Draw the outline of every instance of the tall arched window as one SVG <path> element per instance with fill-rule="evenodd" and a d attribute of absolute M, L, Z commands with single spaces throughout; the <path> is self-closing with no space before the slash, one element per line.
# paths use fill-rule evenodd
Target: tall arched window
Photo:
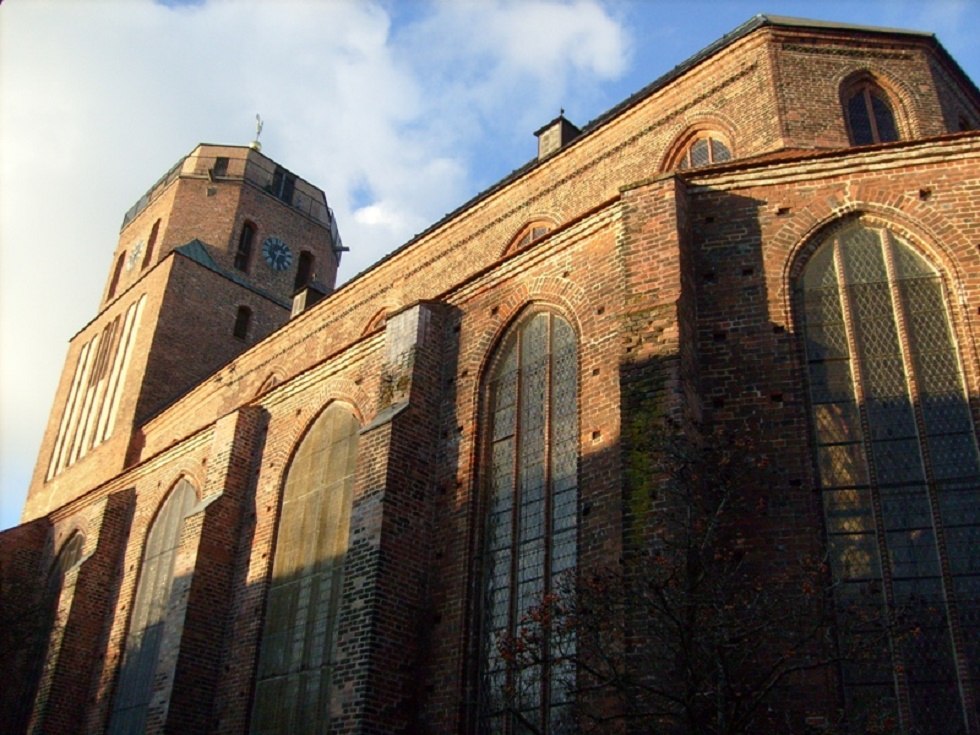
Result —
<path fill-rule="evenodd" d="M 59 610 L 63 599 L 71 601 L 73 597 L 73 587 L 78 575 L 67 574 L 81 561 L 84 544 L 84 535 L 76 531 L 64 542 L 48 574 L 47 584 L 41 606 L 35 611 L 37 615 L 26 627 L 29 635 L 18 642 L 30 651 L 31 657 L 23 674 L 33 697 L 26 697 L 21 700 L 16 711 L 8 714 L 6 725 L 13 732 L 27 732 L 32 706 L 34 713 L 34 720 L 30 728 L 30 732 L 43 732 L 48 711 L 48 690 L 60 653 L 67 620 L 68 610 Z"/>
<path fill-rule="evenodd" d="M 341 598 L 344 563 L 348 542 L 359 426 L 350 410 L 334 402 L 317 418 L 295 452 L 286 477 L 256 680 L 252 730 L 255 735 L 329 732 L 329 696 L 334 664 L 334 644 Z"/>
<path fill-rule="evenodd" d="M 114 268 L 107 295 L 107 301 L 112 299 L 115 295 L 126 259 L 126 253 L 124 252 L 119 255 Z"/>
<path fill-rule="evenodd" d="M 863 81 L 850 87 L 845 96 L 846 115 L 850 138 L 853 145 L 861 145 L 897 141 L 899 137 L 892 108 L 885 93 L 878 87 L 869 81 Z"/>
<path fill-rule="evenodd" d="M 236 269 L 248 273 L 250 266 L 252 249 L 256 228 L 253 223 L 246 221 L 243 224 L 234 260 L 234 266 Z"/>
<path fill-rule="evenodd" d="M 479 726 L 482 733 L 525 732 L 518 724 L 522 718 L 535 723 L 538 732 L 560 732 L 563 723 L 570 723 L 575 671 L 556 666 L 513 671 L 501 656 L 496 643 L 503 637 L 515 633 L 523 616 L 555 588 L 562 576 L 573 571 L 577 562 L 578 365 L 575 333 L 567 321 L 548 311 L 538 311 L 522 319 L 504 336 L 486 387 L 488 418 L 485 480 L 486 504 L 480 637 Z"/>
<path fill-rule="evenodd" d="M 141 570 L 132 609 L 128 635 L 115 695 L 108 733 L 122 735 L 144 732 L 165 630 L 167 612 L 174 580 L 174 565 L 184 520 L 195 505 L 196 493 L 189 480 L 181 479 L 167 497 L 148 533 Z"/>
<path fill-rule="evenodd" d="M 980 506 L 980 463 L 973 424 L 941 278 L 935 269 L 905 241 L 887 229 L 856 224 L 831 236 L 812 255 L 797 285 L 809 378 L 810 407 L 831 564 L 840 606 L 891 611 L 912 627 L 892 631 L 876 662 L 844 662 L 842 672 L 850 717 L 857 728 L 873 718 L 894 717 L 907 733 L 934 732 L 938 722 L 948 734 L 966 732 L 964 691 L 976 698 L 980 663 Z"/>
<path fill-rule="evenodd" d="M 146 250 L 142 260 L 141 269 L 144 269 L 152 263 L 156 241 L 158 236 L 161 220 L 157 219 L 152 227 L 148 240 Z"/>

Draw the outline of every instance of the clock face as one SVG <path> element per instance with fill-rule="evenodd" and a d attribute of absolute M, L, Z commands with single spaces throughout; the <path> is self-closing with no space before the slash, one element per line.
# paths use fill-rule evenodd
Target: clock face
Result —
<path fill-rule="evenodd" d="M 135 267 L 141 256 L 144 246 L 144 241 L 140 240 L 132 248 L 126 262 L 126 270 L 130 271 Z"/>
<path fill-rule="evenodd" d="M 288 246 L 280 239 L 276 237 L 269 237 L 264 241 L 262 250 L 264 259 L 268 266 L 274 270 L 281 271 L 287 269 L 291 264 L 292 258 L 292 254 Z"/>

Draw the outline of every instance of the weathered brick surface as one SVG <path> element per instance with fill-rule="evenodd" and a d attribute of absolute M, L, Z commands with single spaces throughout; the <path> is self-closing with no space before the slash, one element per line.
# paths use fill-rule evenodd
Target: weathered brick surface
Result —
<path fill-rule="evenodd" d="M 21 585 L 36 577 L 75 528 L 85 534 L 86 555 L 56 613 L 67 621 L 55 661 L 39 678 L 50 730 L 100 732 L 108 719 L 148 529 L 167 493 L 184 476 L 201 500 L 183 526 L 165 647 L 154 683 L 150 731 L 246 733 L 285 478 L 297 446 L 316 417 L 333 400 L 347 405 L 361 425 L 331 714 L 338 732 L 458 732 L 472 725 L 476 667 L 474 647 L 484 506 L 486 381 L 500 337 L 530 308 L 551 308 L 570 323 L 578 336 L 579 564 L 583 572 L 627 560 L 650 532 L 650 427 L 663 416 L 751 434 L 780 465 L 753 531 L 773 559 L 814 550 L 822 523 L 811 457 L 801 349 L 791 296 L 794 279 L 825 229 L 851 217 L 890 225 L 931 259 L 943 276 L 974 416 L 980 423 L 980 360 L 976 336 L 980 298 L 980 134 L 956 132 L 961 122 L 980 123 L 979 95 L 928 36 L 765 24 L 736 38 L 598 122 L 573 142 L 473 201 L 288 323 L 288 309 L 171 250 L 197 237 L 220 267 L 230 270 L 244 219 L 257 224 L 256 253 L 270 233 L 298 246 L 322 236 L 322 226 L 264 191 L 206 177 L 208 161 L 191 162 L 190 175 L 162 188 L 122 231 L 117 256 L 160 220 L 155 264 L 126 274 L 96 319 L 73 340 L 24 517 L 40 519 L 0 536 L 1 572 Z M 81 345 L 144 292 L 147 299 L 113 437 L 48 482 L 44 474 Z M 894 101 L 902 142 L 848 150 L 841 87 L 860 74 L 872 74 Z M 711 128 L 731 143 L 735 161 L 707 169 L 670 173 L 684 134 Z M 793 726 L 837 706 L 836 680 L 820 674 L 785 696 Z M 250 270 L 254 286 L 282 298 L 292 279 L 260 267 Z M 536 219 L 552 221 L 555 229 L 523 250 L 507 249 L 525 226 Z M 253 309 L 253 330 L 244 343 L 230 335 L 238 305 Z M 78 712 L 72 719 L 50 705 L 54 701 Z"/>
<path fill-rule="evenodd" d="M 18 674 L 0 689 L 0 717 L 13 731 L 24 732 L 32 715 L 32 702 L 37 692 L 42 673 L 39 659 L 43 659 L 49 626 L 45 579 L 52 556 L 50 545 L 50 522 L 46 517 L 0 533 L 0 618 L 3 622 L 3 630 L 0 634 L 7 665 Z"/>

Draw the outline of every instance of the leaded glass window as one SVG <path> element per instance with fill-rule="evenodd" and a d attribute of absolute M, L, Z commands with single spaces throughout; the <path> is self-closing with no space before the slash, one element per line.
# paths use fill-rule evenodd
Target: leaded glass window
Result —
<path fill-rule="evenodd" d="M 892 108 L 882 91 L 870 83 L 863 83 L 851 91 L 846 103 L 847 120 L 852 144 L 861 145 L 897 141 L 899 138 Z"/>
<path fill-rule="evenodd" d="M 541 310 L 520 321 L 503 340 L 488 386 L 488 436 L 486 482 L 487 500 L 482 582 L 483 608 L 480 644 L 479 721 L 481 733 L 572 732 L 571 709 L 575 672 L 566 665 L 556 663 L 515 671 L 502 659 L 497 645 L 502 637 L 515 634 L 524 616 L 555 588 L 562 577 L 574 571 L 577 562 L 578 448 L 577 351 L 574 330 L 562 317 Z M 535 724 L 531 730 L 522 724 L 522 719 Z"/>
<path fill-rule="evenodd" d="M 196 496 L 194 488 L 186 479 L 182 479 L 169 494 L 152 525 L 148 534 L 137 588 L 108 733 L 119 735 L 144 732 L 164 635 L 168 607 L 174 580 L 174 564 L 184 520 L 195 504 Z"/>
<path fill-rule="evenodd" d="M 257 673 L 252 729 L 255 735 L 323 733 L 329 731 L 329 695 L 334 663 L 334 647 L 348 539 L 359 426 L 350 410 L 334 402 L 317 418 L 296 450 L 286 477 Z"/>
<path fill-rule="evenodd" d="M 732 156 L 730 148 L 717 134 L 709 132 L 699 134 L 689 141 L 682 154 L 677 161 L 676 168 L 682 170 L 700 167 L 731 160 Z"/>
<path fill-rule="evenodd" d="M 975 432 L 940 274 L 906 242 L 883 227 L 853 226 L 828 238 L 809 260 L 796 289 L 805 340 L 817 471 L 822 495 L 832 571 L 841 604 L 869 604 L 899 612 L 914 628 L 893 636 L 876 662 L 842 666 L 852 724 L 861 731 L 871 718 L 892 717 L 908 733 L 965 733 L 965 707 L 976 694 L 980 661 L 980 469 Z"/>
<path fill-rule="evenodd" d="M 542 238 L 552 230 L 551 222 L 539 221 L 526 226 L 505 251 L 509 253 L 526 248 L 530 244 Z"/>

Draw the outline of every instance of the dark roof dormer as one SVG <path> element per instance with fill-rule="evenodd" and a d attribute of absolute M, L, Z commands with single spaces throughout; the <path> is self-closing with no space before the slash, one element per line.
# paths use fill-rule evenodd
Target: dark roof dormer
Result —
<path fill-rule="evenodd" d="M 538 139 L 538 161 L 546 158 L 576 138 L 580 134 L 581 130 L 566 119 L 562 110 L 559 116 L 533 133 Z"/>

